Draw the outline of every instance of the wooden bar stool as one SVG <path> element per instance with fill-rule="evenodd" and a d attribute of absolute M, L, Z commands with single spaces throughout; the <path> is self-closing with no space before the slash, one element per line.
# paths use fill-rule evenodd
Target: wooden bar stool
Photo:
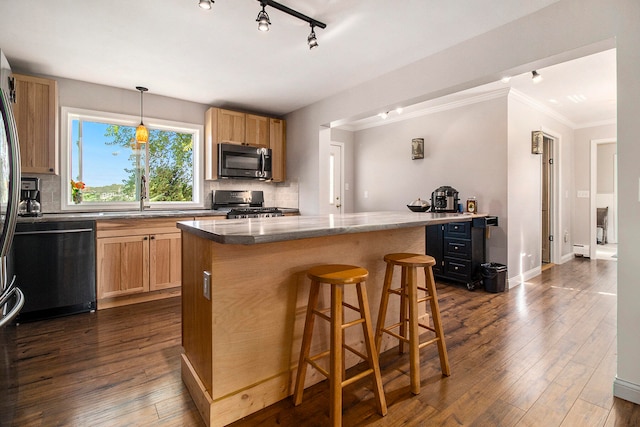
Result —
<path fill-rule="evenodd" d="M 387 413 L 386 404 L 378 360 L 378 353 L 375 348 L 365 283 L 369 273 L 366 269 L 349 265 L 321 265 L 310 269 L 307 274 L 311 281 L 310 291 L 294 393 L 294 405 L 299 405 L 302 401 L 307 362 L 328 378 L 330 390 L 330 418 L 332 426 L 340 426 L 342 422 L 342 388 L 368 375 L 372 375 L 378 412 L 383 416 Z M 315 316 L 330 321 L 330 346 L 329 350 L 314 356 L 309 355 Z M 370 368 L 348 379 L 344 378 L 344 352 L 345 348 L 369 363 Z M 344 329 L 358 324 L 362 325 L 367 355 L 362 354 L 344 342 Z M 331 284 L 331 304 L 329 308 L 317 309 L 321 283 Z M 359 307 L 354 306 L 343 301 L 344 285 L 356 285 Z M 360 318 L 344 324 L 344 307 L 360 313 Z M 329 356 L 329 372 L 316 363 L 319 358 Z"/>
<path fill-rule="evenodd" d="M 409 343 L 410 363 L 411 393 L 420 394 L 420 370 L 419 349 L 433 343 L 437 343 L 441 368 L 444 375 L 449 376 L 450 370 L 440 313 L 432 267 L 436 263 L 432 256 L 407 253 L 395 253 L 385 255 L 384 260 L 387 264 L 375 337 L 377 350 L 380 351 L 383 331 L 399 339 L 399 350 L 402 355 L 404 351 L 404 343 Z M 398 323 L 385 327 L 385 320 L 390 294 L 400 295 L 400 318 Z M 434 327 L 419 322 L 418 303 L 429 301 L 431 314 Z M 394 266 L 401 266 L 401 288 L 391 289 Z M 436 337 L 422 343 L 419 342 L 419 327 L 434 332 Z M 426 288 L 417 286 L 417 267 L 424 268 Z M 426 292 L 426 296 L 418 298 L 418 290 Z M 398 333 L 393 331 L 398 328 Z"/>

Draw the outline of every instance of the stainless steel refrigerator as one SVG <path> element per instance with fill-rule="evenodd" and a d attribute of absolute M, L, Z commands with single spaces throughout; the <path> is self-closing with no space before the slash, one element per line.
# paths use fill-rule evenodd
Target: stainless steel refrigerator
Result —
<path fill-rule="evenodd" d="M 16 285 L 14 277 L 9 277 L 7 270 L 7 256 L 12 243 L 16 222 L 20 188 L 20 155 L 17 131 L 12 106 L 15 101 L 15 88 L 8 61 L 0 48 L 0 425 L 12 425 L 13 416 L 17 391 L 15 362 L 17 353 L 16 328 L 11 323 L 24 304 L 24 295 Z"/>

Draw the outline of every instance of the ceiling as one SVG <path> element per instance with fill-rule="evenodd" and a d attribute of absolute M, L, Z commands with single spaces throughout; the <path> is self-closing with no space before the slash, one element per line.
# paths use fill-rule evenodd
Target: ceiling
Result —
<path fill-rule="evenodd" d="M 282 4 L 327 24 L 327 29 L 316 28 L 319 47 L 310 51 L 306 42 L 310 29 L 309 24 L 269 7 L 271 31 L 259 33 L 255 20 L 261 6 L 257 0 L 217 0 L 210 11 L 199 9 L 197 0 L 112 0 L 97 2 L 70 0 L 43 1 L 31 0 L 0 0 L 0 14 L 4 22 L 0 29 L 0 46 L 15 69 L 22 72 L 67 78 L 134 90 L 139 85 L 148 87 L 150 93 L 211 105 L 240 108 L 277 115 L 282 115 L 399 68 L 534 12 L 559 0 L 402 0 L 280 0 Z M 562 104 L 554 106 L 572 122 L 605 120 L 587 107 L 596 99 L 615 109 L 615 65 L 606 63 L 612 56 L 601 59 L 583 59 L 579 67 L 601 68 L 607 84 L 593 85 L 586 79 L 577 79 L 571 64 L 544 68 L 544 82 L 536 86 L 535 97 L 542 102 L 553 96 Z M 584 92 L 588 100 L 573 117 L 576 107 L 565 100 L 565 93 Z M 509 84 L 528 95 L 526 76 L 514 77 Z"/>

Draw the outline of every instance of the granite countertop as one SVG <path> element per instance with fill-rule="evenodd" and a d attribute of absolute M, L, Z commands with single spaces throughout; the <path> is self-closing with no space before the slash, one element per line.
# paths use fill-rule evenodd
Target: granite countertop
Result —
<path fill-rule="evenodd" d="M 137 219 L 187 217 L 191 216 L 196 217 L 217 216 L 226 218 L 227 210 L 199 209 L 177 210 L 155 210 L 151 209 L 142 211 L 116 211 L 94 212 L 67 212 L 45 213 L 41 216 L 37 217 L 18 217 L 18 222 L 23 223 L 66 221 L 93 220 Z M 298 209 L 290 208 L 279 208 L 285 213 L 299 213 Z"/>
<path fill-rule="evenodd" d="M 219 243 L 228 244 L 257 244 L 333 235 L 374 231 L 432 225 L 441 223 L 470 221 L 474 218 L 488 216 L 484 214 L 433 213 L 393 212 L 369 212 L 337 215 L 272 217 L 268 218 L 244 219 L 238 219 L 221 221 L 209 220 L 184 221 L 178 222 L 177 226 L 182 230 Z"/>

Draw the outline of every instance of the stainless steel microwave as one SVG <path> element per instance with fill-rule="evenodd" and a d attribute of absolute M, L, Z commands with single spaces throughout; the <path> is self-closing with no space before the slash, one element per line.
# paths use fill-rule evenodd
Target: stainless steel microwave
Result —
<path fill-rule="evenodd" d="M 240 178 L 266 180 L 272 179 L 272 157 L 271 149 L 262 147 L 254 147 L 245 145 L 241 145 L 222 143 L 218 143 L 218 178 Z"/>

